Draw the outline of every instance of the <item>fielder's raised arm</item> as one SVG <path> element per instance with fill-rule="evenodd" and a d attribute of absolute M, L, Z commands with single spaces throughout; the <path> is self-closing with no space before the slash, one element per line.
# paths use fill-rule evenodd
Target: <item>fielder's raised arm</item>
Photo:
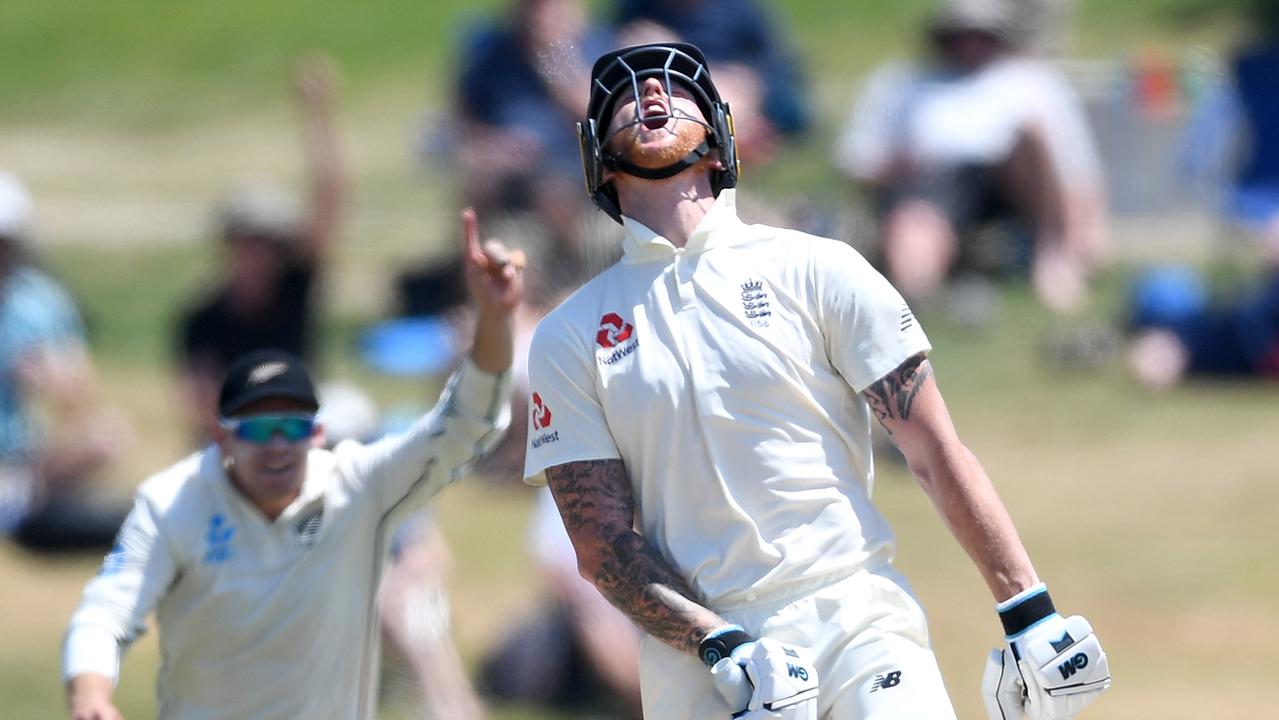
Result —
<path fill-rule="evenodd" d="M 69 625 L 64 651 L 64 677 L 72 720 L 114 720 L 120 716 L 111 699 L 122 648 L 145 628 L 145 618 L 154 611 L 164 662 L 157 680 L 158 716 L 164 720 L 207 718 L 321 718 L 335 720 L 376 717 L 380 633 L 375 603 L 390 536 L 400 512 L 426 502 L 436 491 L 461 477 L 474 460 L 495 445 L 508 425 L 513 313 L 523 294 L 522 259 L 495 241 L 481 249 L 473 212 L 462 215 L 466 270 L 477 317 L 472 352 L 450 379 L 436 407 L 407 430 L 366 445 L 351 439 L 325 450 L 317 393 L 307 370 L 296 356 L 276 349 L 244 354 L 232 364 L 220 386 L 216 442 L 148 479 L 138 490 L 138 499 L 99 575 L 90 582 Z"/>

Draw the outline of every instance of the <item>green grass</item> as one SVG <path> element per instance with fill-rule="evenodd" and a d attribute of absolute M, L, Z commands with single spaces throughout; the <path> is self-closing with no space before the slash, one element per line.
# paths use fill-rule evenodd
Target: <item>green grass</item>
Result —
<path fill-rule="evenodd" d="M 351 211 L 328 283 L 323 358 L 327 372 L 361 378 L 385 401 L 430 397 L 434 385 L 372 376 L 358 368 L 350 348 L 360 328 L 384 309 L 389 273 L 410 259 L 439 252 L 454 240 L 452 169 L 414 163 L 409 157 L 415 122 L 445 104 L 458 21 L 501 2 L 378 0 L 369 3 L 121 0 L 107 3 L 51 0 L 0 3 L 0 159 L 28 179 L 37 197 L 44 256 L 84 305 L 108 401 L 127 409 L 138 439 L 110 479 L 125 491 L 186 448 L 170 359 L 172 322 L 194 288 L 209 281 L 217 248 L 206 240 L 208 204 L 232 179 L 246 173 L 298 182 L 302 171 L 285 75 L 298 53 L 319 48 L 333 55 L 344 70 L 340 122 L 354 177 Z M 988 468 L 1062 609 L 1086 613 L 1101 630 L 1115 670 L 1116 687 L 1087 718 L 1269 717 L 1279 698 L 1268 669 L 1279 665 L 1273 597 L 1279 589 L 1273 510 L 1279 504 L 1272 450 L 1279 387 L 1197 384 L 1167 395 L 1134 388 L 1115 361 L 1087 373 L 1044 363 L 1043 347 L 1058 326 L 1031 301 L 1025 287 L 1007 287 L 998 324 L 979 331 L 927 316 L 937 375 L 962 435 Z M 884 55 L 905 55 L 926 0 L 790 0 L 777 3 L 813 70 L 819 132 L 765 172 L 747 172 L 744 183 L 761 201 L 806 196 L 833 207 L 846 193 L 828 167 L 829 143 L 862 71 Z M 900 533 L 900 561 L 928 608 L 938 654 L 961 717 L 982 717 L 976 690 L 984 649 L 999 637 L 988 593 L 917 487 L 901 469 L 882 459 L 876 497 Z M 438 513 L 457 559 L 453 588 L 458 643 L 471 666 L 537 590 L 522 551 L 528 490 L 474 483 L 450 489 L 440 499 Z M 63 717 L 57 676 L 59 639 L 94 559 L 45 563 L 0 544 L 0 715 L 28 720 Z M 1226 19 L 1187 26 L 1177 12 L 1193 0 L 1080 0 L 1075 46 L 1087 57 L 1118 58 L 1149 47 L 1181 52 L 1193 43 L 1222 43 Z M 126 718 L 150 717 L 156 649 L 149 635 L 128 656 L 118 696 Z M 1109 273 L 1088 319 L 1114 315 L 1124 275 Z M 410 694 L 393 678 L 388 718 L 415 717 Z M 552 719 L 524 709 L 504 709 L 492 717 Z"/>
<path fill-rule="evenodd" d="M 0 118 L 23 120 L 37 118 L 96 125 L 104 122 L 144 129 L 218 116 L 234 116 L 280 100 L 280 80 L 297 54 L 319 48 L 334 55 L 362 96 L 371 99 L 391 86 L 413 86 L 426 97 L 437 97 L 447 86 L 460 23 L 505 4 L 496 0 L 463 1 L 371 0 L 360 4 L 285 0 L 264 3 L 241 0 L 174 2 L 131 0 L 97 3 L 80 0 L 45 0 L 41 2 L 9 2 L 0 7 L 0 86 L 6 94 Z M 886 54 L 897 54 L 914 43 L 914 27 L 931 5 L 930 0 L 870 0 L 834 6 L 824 0 L 792 0 L 778 4 L 776 14 L 793 28 L 817 77 L 834 81 Z M 1205 36 L 1204 22 L 1178 22 L 1187 0 L 1141 0 L 1116 4 L 1108 0 L 1082 0 L 1078 43 L 1087 53 L 1113 53 L 1136 38 L 1157 42 Z M 593 7 L 608 7 L 604 0 L 595 0 Z"/>

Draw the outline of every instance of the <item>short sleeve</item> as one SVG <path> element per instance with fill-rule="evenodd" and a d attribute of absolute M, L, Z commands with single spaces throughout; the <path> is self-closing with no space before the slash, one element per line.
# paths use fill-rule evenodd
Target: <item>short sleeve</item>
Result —
<path fill-rule="evenodd" d="M 593 357 L 556 312 L 539 323 L 529 353 L 529 385 L 530 391 L 525 469 L 525 480 L 531 484 L 542 484 L 546 481 L 539 476 L 546 468 L 574 461 L 620 458 L 620 454 L 610 430 L 598 395 Z"/>
<path fill-rule="evenodd" d="M 930 350 L 931 346 L 920 324 L 899 292 L 853 248 L 834 240 L 822 240 L 816 243 L 810 271 L 813 275 L 818 317 L 825 336 L 827 353 L 833 365 L 858 394 L 915 355 Z"/>

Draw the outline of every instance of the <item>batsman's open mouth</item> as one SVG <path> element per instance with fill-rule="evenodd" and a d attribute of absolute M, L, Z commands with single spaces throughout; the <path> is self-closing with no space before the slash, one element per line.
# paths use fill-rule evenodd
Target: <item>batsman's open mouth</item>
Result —
<path fill-rule="evenodd" d="M 650 100 L 644 104 L 642 114 L 642 122 L 645 128 L 651 130 L 663 129 L 671 118 L 670 110 L 659 100 Z"/>

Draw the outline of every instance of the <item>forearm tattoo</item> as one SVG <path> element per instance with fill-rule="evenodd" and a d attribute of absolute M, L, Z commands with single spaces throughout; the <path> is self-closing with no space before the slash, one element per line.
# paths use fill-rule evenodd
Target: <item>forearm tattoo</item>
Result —
<path fill-rule="evenodd" d="M 593 460 L 567 463 L 547 469 L 546 474 L 565 526 L 579 553 L 593 554 L 596 562 L 586 564 L 593 569 L 592 582 L 605 597 L 653 636 L 675 647 L 695 653 L 705 632 L 703 620 L 710 612 L 693 600 L 696 595 L 686 582 L 644 538 L 633 530 L 634 500 L 624 464 L 619 460 Z"/>
<path fill-rule="evenodd" d="M 891 419 L 903 421 L 908 420 L 917 394 L 932 373 L 930 364 L 924 354 L 917 354 L 905 361 L 897 368 L 863 391 L 863 395 L 876 417 L 888 432 L 893 433 L 885 421 Z"/>

